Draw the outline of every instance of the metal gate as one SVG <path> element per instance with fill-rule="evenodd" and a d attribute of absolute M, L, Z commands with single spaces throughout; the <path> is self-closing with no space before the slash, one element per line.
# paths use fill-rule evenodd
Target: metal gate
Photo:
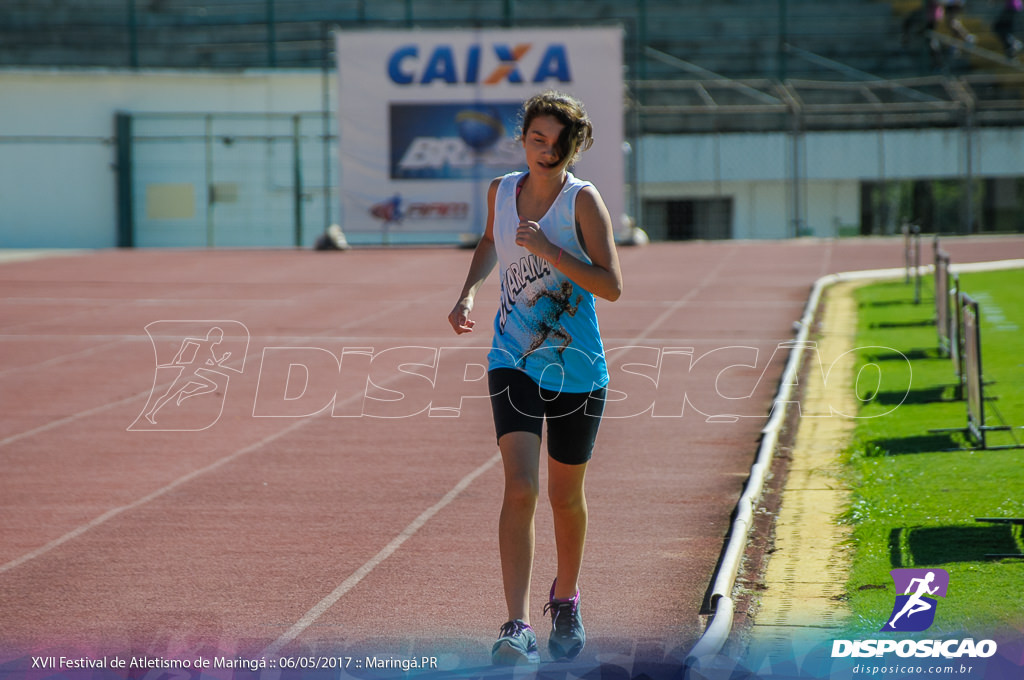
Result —
<path fill-rule="evenodd" d="M 121 150 L 122 192 L 122 240 L 130 233 L 131 245 L 139 247 L 306 247 L 333 221 L 332 206 L 337 206 L 331 179 L 334 175 L 336 140 L 329 132 L 334 124 L 320 113 L 297 114 L 132 114 L 128 123 L 119 125 L 119 145 L 129 145 L 127 156 Z"/>

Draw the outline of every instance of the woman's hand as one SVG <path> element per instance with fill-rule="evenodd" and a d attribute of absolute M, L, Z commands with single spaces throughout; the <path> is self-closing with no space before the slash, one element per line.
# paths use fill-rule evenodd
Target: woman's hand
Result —
<path fill-rule="evenodd" d="M 557 253 L 557 250 L 544 234 L 537 222 L 521 220 L 516 235 L 515 244 L 525 248 L 530 252 L 544 259 L 552 259 L 553 251 Z"/>
<path fill-rule="evenodd" d="M 473 303 L 470 298 L 464 298 L 455 305 L 448 317 L 449 322 L 452 326 L 456 334 L 460 334 L 472 332 L 476 322 L 470 319 L 469 315 L 472 310 Z"/>

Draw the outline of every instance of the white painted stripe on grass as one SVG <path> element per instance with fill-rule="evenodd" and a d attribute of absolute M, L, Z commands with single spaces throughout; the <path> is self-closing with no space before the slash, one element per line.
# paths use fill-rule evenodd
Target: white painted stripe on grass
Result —
<path fill-rule="evenodd" d="M 311 609 L 284 634 L 261 653 L 265 657 L 273 657 L 305 631 L 335 604 L 397 550 L 405 542 L 414 535 L 433 517 L 453 501 L 478 477 L 497 464 L 501 460 L 500 451 L 464 477 L 436 503 L 418 516 L 373 557 L 361 566 Z"/>

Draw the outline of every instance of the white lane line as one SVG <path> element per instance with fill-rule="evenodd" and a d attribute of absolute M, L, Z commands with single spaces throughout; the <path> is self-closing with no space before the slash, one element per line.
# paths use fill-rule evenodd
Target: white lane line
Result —
<path fill-rule="evenodd" d="M 121 405 L 146 397 L 157 388 L 153 387 L 131 396 L 110 402 L 54 420 L 34 428 L 14 434 L 0 440 L 0 448 L 7 445 L 62 426 Z M 172 384 L 168 382 L 160 387 L 168 387 Z"/>
<path fill-rule="evenodd" d="M 273 657 L 300 635 L 400 547 L 435 515 L 454 500 L 470 483 L 501 460 L 500 451 L 463 478 L 440 500 L 422 513 L 373 557 L 365 563 L 311 609 L 285 633 L 263 651 L 262 656 Z M 697 294 L 709 285 L 734 254 L 731 250 L 716 267 L 706 275 L 699 285 L 692 289 L 682 298 L 674 302 L 635 337 L 629 343 L 634 344 L 644 338 L 679 309 L 686 305 Z"/>
<path fill-rule="evenodd" d="M 165 389 L 170 386 L 171 382 L 156 386 L 131 396 L 110 402 L 54 420 L 34 428 L 14 434 L 0 440 L 0 448 L 10 444 L 99 413 L 131 402 L 149 396 L 158 389 Z M 411 304 L 407 301 L 401 301 L 371 315 L 359 319 L 358 323 L 363 323 L 370 320 L 385 316 Z M 252 356 L 258 355 L 263 351 L 252 348 L 243 359 L 243 365 Z M 322 335 L 308 335 L 301 339 L 307 341 L 314 339 L 320 339 Z M 344 328 L 355 325 L 357 321 L 353 321 L 339 328 Z M 139 338 L 141 341 L 150 342 L 150 338 L 144 336 Z M 364 344 L 369 340 L 363 337 Z M 130 336 L 112 336 L 116 337 L 132 337 Z"/>
<path fill-rule="evenodd" d="M 179 478 L 143 497 L 129 504 L 111 509 L 87 523 L 82 525 L 38 548 L 1 566 L 0 574 L 13 569 L 54 549 L 103 524 L 112 518 L 135 509 L 166 494 L 198 477 L 223 466 L 230 462 L 264 446 L 308 423 L 312 418 L 300 420 L 277 432 L 244 447 L 202 468 L 193 471 Z"/>
<path fill-rule="evenodd" d="M 262 652 L 262 656 L 269 657 L 273 656 L 300 635 L 377 567 L 396 551 L 405 542 L 414 535 L 434 516 L 453 501 L 478 477 L 497 464 L 501 460 L 500 451 L 465 476 L 435 504 L 423 512 L 374 556 L 360 567 L 311 609 L 285 633 Z"/>
<path fill-rule="evenodd" d="M 673 301 L 653 320 L 641 331 L 626 342 L 626 347 L 631 347 L 645 340 L 650 341 L 648 336 L 681 309 L 691 303 L 697 295 L 709 287 L 734 256 L 736 252 L 736 248 L 730 248 L 719 262 L 714 266 L 710 272 L 706 273 L 699 283 L 693 287 L 683 296 Z M 671 342 L 679 342 L 682 340 L 674 340 Z"/>
<path fill-rule="evenodd" d="M 314 416 L 298 420 L 290 425 L 200 469 L 191 472 L 145 496 L 127 505 L 111 509 L 87 523 L 76 528 L 39 548 L 0 566 L 0 574 L 38 557 L 125 512 L 132 510 L 165 494 L 177 487 L 264 446 L 310 422 L 319 416 Z M 107 404 L 57 420 L 34 429 L 0 440 L 0 446 L 37 433 L 51 429 L 121 403 L 125 403 L 150 394 L 150 389 L 146 391 L 119 401 Z M 357 392 L 337 403 L 339 407 L 353 400 L 364 398 L 365 392 Z M 381 387 L 385 387 L 389 384 L 401 378 L 403 374 L 399 373 L 382 381 Z"/>
<path fill-rule="evenodd" d="M 97 345 L 93 345 L 84 349 L 78 350 L 60 355 L 32 364 L 22 364 L 4 369 L 0 369 L 0 378 L 5 377 L 12 373 L 21 372 L 35 372 L 40 370 L 58 365 L 67 361 L 82 359 L 111 348 L 116 345 L 121 344 L 122 340 L 117 340 Z"/>

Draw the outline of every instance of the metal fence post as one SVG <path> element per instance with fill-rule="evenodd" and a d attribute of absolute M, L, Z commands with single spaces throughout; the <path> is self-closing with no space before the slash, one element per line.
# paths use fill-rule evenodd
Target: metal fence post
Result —
<path fill-rule="evenodd" d="M 912 226 L 912 236 L 914 247 L 913 251 L 914 263 L 914 304 L 917 305 L 921 303 L 921 240 L 920 227 L 916 224 Z"/>
<path fill-rule="evenodd" d="M 803 217 L 803 194 L 801 184 L 801 161 L 803 136 L 802 125 L 802 110 L 794 96 L 790 112 L 792 125 L 791 132 L 791 140 L 790 195 L 792 214 L 792 232 L 789 237 L 801 237 Z"/>
<path fill-rule="evenodd" d="M 205 117 L 205 181 L 207 188 L 206 225 L 207 247 L 213 247 L 215 243 L 214 214 L 214 208 L 216 200 L 216 194 L 214 182 L 213 137 L 213 115 L 208 113 Z"/>
<path fill-rule="evenodd" d="M 118 226 L 117 245 L 122 248 L 130 248 L 134 246 L 133 180 L 132 131 L 132 116 L 127 113 L 120 112 L 115 115 L 115 131 L 117 182 L 117 222 Z"/>
<path fill-rule="evenodd" d="M 647 9 L 646 0 L 639 0 L 637 8 L 637 25 L 636 36 L 637 47 L 635 55 L 639 80 L 647 80 L 647 60 L 644 50 L 647 45 Z"/>
<path fill-rule="evenodd" d="M 331 195 L 332 183 L 330 137 L 331 133 L 330 122 L 330 56 L 335 38 L 334 32 L 329 29 L 328 25 L 324 23 L 323 38 L 321 83 L 322 93 L 321 110 L 321 130 L 322 134 L 321 145 L 323 168 L 324 202 L 324 221 L 323 228 L 325 229 L 333 223 L 333 215 Z"/>
<path fill-rule="evenodd" d="M 137 16 L 135 0 L 127 0 L 128 29 L 129 47 L 129 64 L 131 68 L 138 68 L 139 64 Z"/>
<path fill-rule="evenodd" d="M 271 68 L 276 67 L 277 63 L 276 54 L 276 28 L 275 5 L 275 0 L 266 0 L 267 45 L 268 64 Z"/>
<path fill-rule="evenodd" d="M 964 208 L 963 206 L 964 233 L 971 234 L 975 233 L 974 224 L 974 171 L 973 164 L 974 146 L 973 123 L 973 102 L 969 100 L 965 103 L 964 122 L 965 150 L 965 189 L 963 193 Z"/>
<path fill-rule="evenodd" d="M 788 76 L 787 52 L 788 34 L 788 7 L 787 0 L 779 0 L 778 5 L 778 34 L 777 57 L 777 77 L 779 81 L 784 82 Z"/>
<path fill-rule="evenodd" d="M 294 215 L 294 243 L 297 248 L 302 246 L 303 238 L 303 189 L 301 145 L 302 136 L 300 115 L 296 114 L 293 118 L 293 193 Z"/>

